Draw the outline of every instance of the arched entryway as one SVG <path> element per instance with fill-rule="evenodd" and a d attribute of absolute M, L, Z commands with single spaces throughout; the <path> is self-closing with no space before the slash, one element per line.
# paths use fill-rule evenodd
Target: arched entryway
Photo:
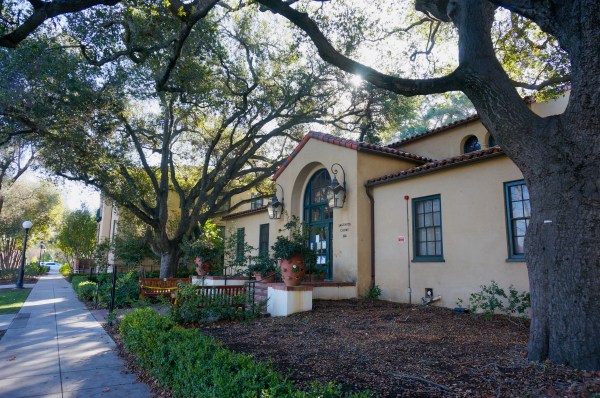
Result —
<path fill-rule="evenodd" d="M 327 189 L 331 183 L 331 180 L 327 169 L 321 169 L 314 173 L 310 179 L 304 195 L 304 222 L 309 226 L 310 236 L 310 246 L 316 254 L 317 258 L 317 266 L 326 272 L 327 278 L 332 278 L 332 242 L 333 210 L 329 205 L 327 197 Z"/>

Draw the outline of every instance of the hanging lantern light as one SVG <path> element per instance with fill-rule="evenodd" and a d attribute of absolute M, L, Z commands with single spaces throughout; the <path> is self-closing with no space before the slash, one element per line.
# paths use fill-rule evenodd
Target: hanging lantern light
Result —
<path fill-rule="evenodd" d="M 276 189 L 278 185 L 282 192 L 282 199 L 280 202 L 277 196 L 277 190 L 274 194 L 271 200 L 267 205 L 268 214 L 270 219 L 280 219 L 283 212 L 284 202 L 283 204 L 284 198 L 284 193 L 283 189 L 280 185 L 276 183 Z"/>
<path fill-rule="evenodd" d="M 333 208 L 342 208 L 344 205 L 346 197 L 346 190 L 345 171 L 339 163 L 335 163 L 331 166 L 331 170 L 334 177 L 327 191 L 327 195 L 329 202 L 329 206 Z M 340 184 L 337 178 L 337 174 L 341 169 L 343 177 L 343 182 L 344 183 Z"/>

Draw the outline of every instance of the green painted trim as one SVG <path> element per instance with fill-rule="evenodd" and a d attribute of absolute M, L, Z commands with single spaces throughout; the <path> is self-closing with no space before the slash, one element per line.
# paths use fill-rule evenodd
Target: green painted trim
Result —
<path fill-rule="evenodd" d="M 313 204 L 312 199 L 312 189 L 313 183 L 317 176 L 322 173 L 326 173 L 331 182 L 331 177 L 328 170 L 325 168 L 321 168 L 313 173 L 309 180 L 304 192 L 302 212 L 303 214 L 302 218 L 304 223 L 308 226 L 309 230 L 313 228 L 324 227 L 327 229 L 327 238 L 326 258 L 327 272 L 326 279 L 333 279 L 333 252 L 332 248 L 333 242 L 333 208 L 330 208 L 332 216 L 330 219 L 326 220 L 324 218 L 325 213 L 324 208 L 329 206 L 327 201 L 316 204 Z M 310 220 L 312 211 L 314 209 L 319 209 L 321 213 L 321 217 L 320 221 L 311 222 Z M 312 243 L 312 235 L 309 239 Z M 308 196 L 308 205 L 306 202 Z"/>
<path fill-rule="evenodd" d="M 523 179 L 519 180 L 511 181 L 504 183 L 505 215 L 506 228 L 507 236 L 507 245 L 508 255 L 507 262 L 525 262 L 525 254 L 515 254 L 513 238 L 512 219 L 511 205 L 510 194 L 510 188 L 514 186 L 522 185 L 526 185 Z"/>
<path fill-rule="evenodd" d="M 526 263 L 526 259 L 524 258 L 515 257 L 513 258 L 507 258 L 505 261 L 505 262 L 510 263 Z"/>
<path fill-rule="evenodd" d="M 412 259 L 411 262 L 423 262 L 421 263 L 428 262 L 445 262 L 445 260 L 443 257 L 437 256 L 428 256 L 426 257 L 417 257 Z"/>
<path fill-rule="evenodd" d="M 413 226 L 412 230 L 413 234 L 413 254 L 418 252 L 417 246 L 419 242 L 418 237 L 416 223 L 417 218 L 416 213 L 416 203 L 425 201 L 429 200 L 438 199 L 440 204 L 440 223 L 439 227 L 441 230 L 441 237 L 440 241 L 441 245 L 441 255 L 437 256 L 415 256 L 412 261 L 415 262 L 445 262 L 443 255 L 444 250 L 443 247 L 443 221 L 441 199 L 441 194 L 436 194 L 418 198 L 412 198 L 412 222 Z"/>

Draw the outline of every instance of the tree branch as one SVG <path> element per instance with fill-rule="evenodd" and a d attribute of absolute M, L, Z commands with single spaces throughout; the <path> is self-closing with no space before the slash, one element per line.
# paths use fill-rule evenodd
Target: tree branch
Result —
<path fill-rule="evenodd" d="M 257 0 L 257 2 L 267 7 L 272 12 L 280 15 L 287 19 L 307 34 L 315 45 L 322 59 L 347 72 L 360 75 L 365 80 L 378 87 L 406 96 L 440 93 L 460 90 L 459 82 L 457 78 L 457 70 L 442 78 L 424 79 L 405 79 L 387 75 L 347 57 L 337 50 L 333 46 L 321 31 L 315 22 L 305 13 L 300 12 L 292 8 L 286 3 L 280 0 Z"/>
<path fill-rule="evenodd" d="M 38 0 L 29 1 L 34 8 L 33 13 L 21 24 L 11 32 L 0 37 L 0 47 L 16 48 L 18 44 L 24 40 L 47 20 L 60 15 L 72 13 L 84 10 L 95 6 L 102 5 L 113 6 L 119 3 L 121 0 L 58 0 L 51 2 L 45 2 Z"/>
<path fill-rule="evenodd" d="M 540 90 L 546 87 L 560 83 L 565 83 L 571 81 L 571 75 L 565 75 L 567 76 L 557 77 L 551 78 L 541 83 L 537 84 L 532 84 L 521 82 L 519 82 L 512 80 L 511 81 L 515 87 L 518 87 L 533 90 Z"/>

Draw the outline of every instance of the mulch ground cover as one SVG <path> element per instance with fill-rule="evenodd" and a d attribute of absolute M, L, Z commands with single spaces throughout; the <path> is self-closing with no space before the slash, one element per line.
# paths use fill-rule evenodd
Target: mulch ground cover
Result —
<path fill-rule="evenodd" d="M 262 361 L 269 361 L 281 372 L 288 373 L 295 382 L 302 385 L 312 380 L 331 381 L 342 384 L 347 391 L 368 389 L 382 397 L 600 397 L 600 372 L 586 372 L 547 363 L 529 363 L 526 358 L 528 322 L 500 316 L 489 322 L 478 316 L 457 313 L 444 308 L 412 306 L 382 301 L 346 300 L 342 301 L 315 301 L 313 311 L 282 318 L 263 318 L 250 322 L 238 322 L 218 323 L 202 327 L 204 332 L 222 341 L 224 345 L 235 351 L 248 353 Z"/>
<path fill-rule="evenodd" d="M 0 285 L 12 285 L 16 284 L 16 279 L 0 279 Z M 36 278 L 31 278 L 25 277 L 23 281 L 24 284 L 34 284 L 38 282 L 38 279 Z"/>

